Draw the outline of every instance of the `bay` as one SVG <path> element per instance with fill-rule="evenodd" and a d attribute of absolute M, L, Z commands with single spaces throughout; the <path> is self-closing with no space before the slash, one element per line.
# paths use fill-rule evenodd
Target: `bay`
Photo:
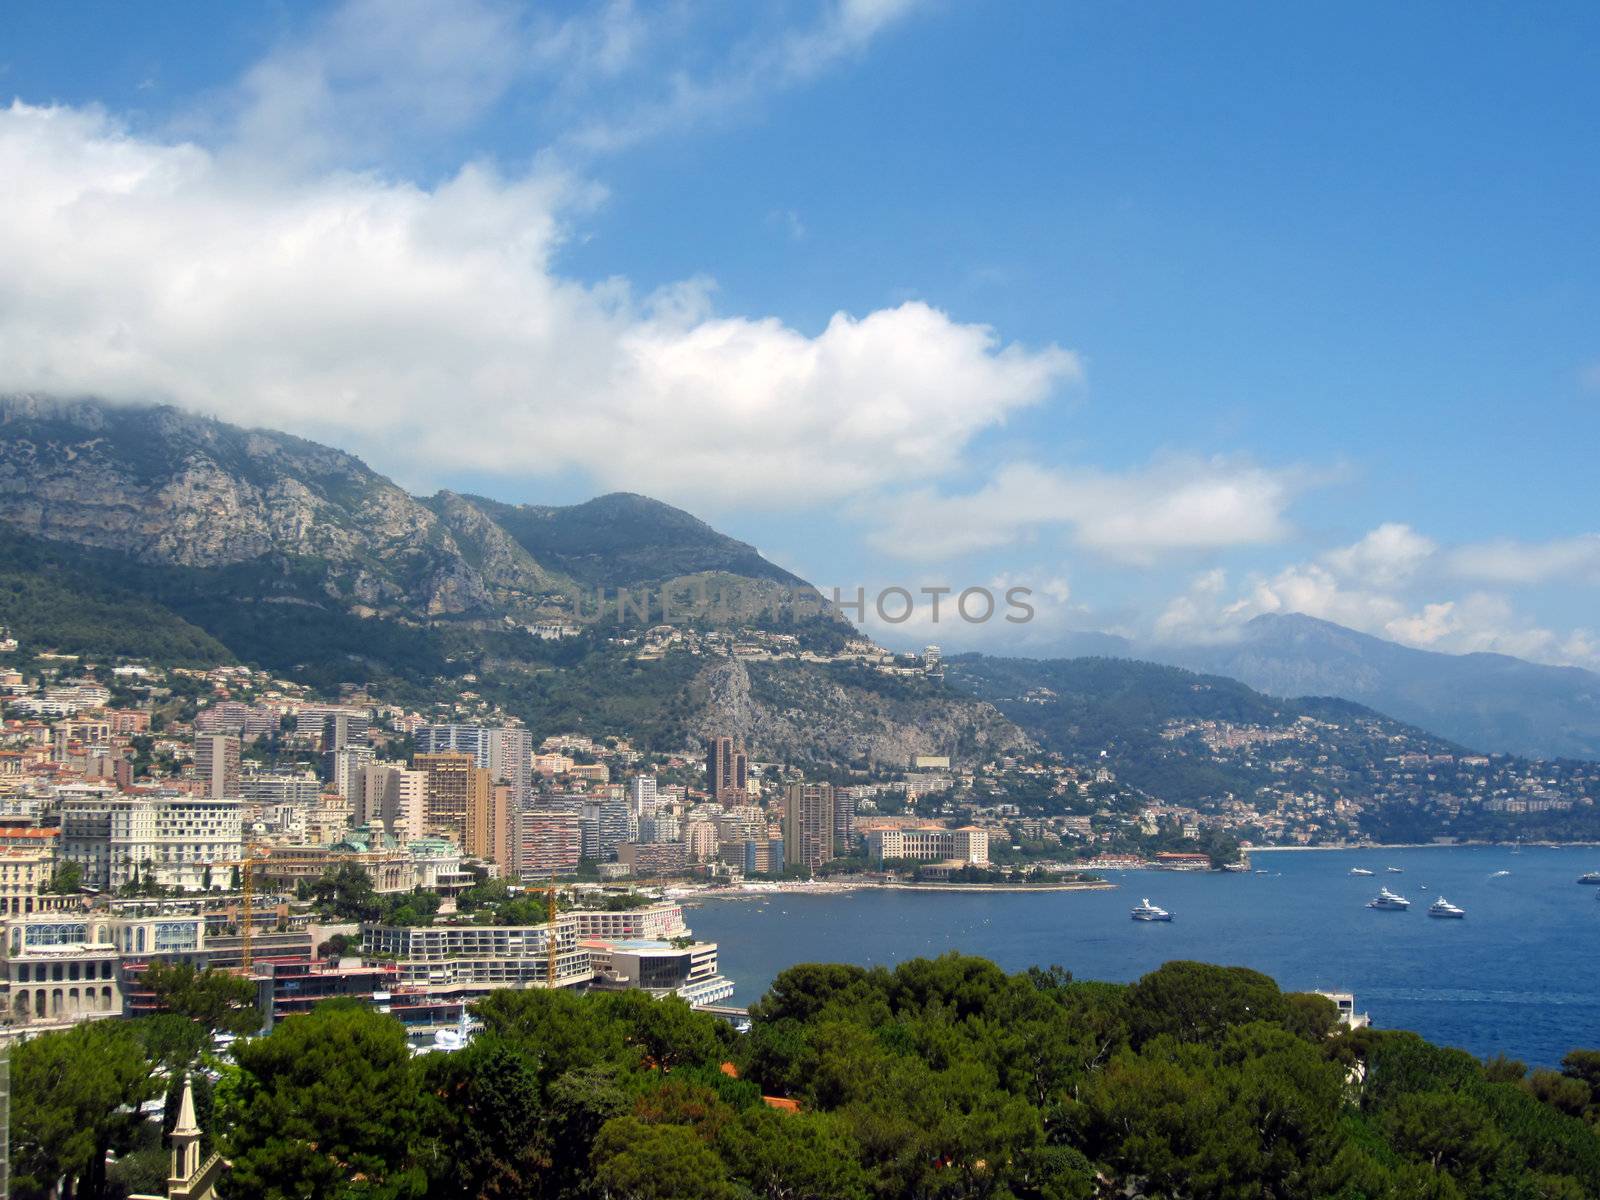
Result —
<path fill-rule="evenodd" d="M 1171 959 L 1249 966 L 1272 976 L 1287 990 L 1347 990 L 1379 1027 L 1408 1029 L 1480 1056 L 1502 1053 L 1535 1065 L 1554 1066 L 1569 1049 L 1600 1045 L 1600 888 L 1577 885 L 1577 876 L 1600 867 L 1600 849 L 1589 847 L 1433 847 L 1350 851 L 1257 852 L 1252 865 L 1266 874 L 1111 872 L 1116 889 L 1097 892 L 929 892 L 873 889 L 811 895 L 790 891 L 754 898 L 709 900 L 685 914 L 697 937 L 718 943 L 722 972 L 736 983 L 735 1004 L 752 1004 L 782 969 L 803 962 L 849 962 L 871 966 L 955 950 L 992 959 L 1008 971 L 1059 964 L 1079 978 L 1128 982 Z M 1128 912 L 1144 896 L 1175 914 L 1168 925 L 1133 922 Z M 1381 912 L 1364 907 L 1383 885 L 1412 900 L 1409 912 Z M 1431 919 L 1425 908 L 1441 894 L 1468 911 L 1464 921 Z M 1371 878 L 1349 875 L 1356 866 L 1376 872 Z"/>

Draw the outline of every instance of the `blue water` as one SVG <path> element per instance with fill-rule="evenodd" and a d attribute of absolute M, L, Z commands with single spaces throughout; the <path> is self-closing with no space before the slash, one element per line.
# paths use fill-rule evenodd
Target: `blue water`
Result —
<path fill-rule="evenodd" d="M 1600 868 L 1600 848 L 1474 847 L 1363 851 L 1257 853 L 1253 865 L 1268 875 L 1142 872 L 1113 873 L 1117 888 L 1107 892 L 977 893 L 861 891 L 829 895 L 778 894 L 757 899 L 712 900 L 685 913 L 697 937 L 719 942 L 721 970 L 737 984 L 736 1004 L 755 1001 L 778 972 L 799 962 L 846 961 L 875 966 L 953 949 L 990 958 L 1009 970 L 1059 963 L 1079 978 L 1128 981 L 1174 958 L 1249 966 L 1274 976 L 1285 989 L 1349 989 L 1379 1027 L 1408 1029 L 1481 1056 L 1503 1053 L 1535 1065 L 1554 1065 L 1569 1048 L 1600 1045 L 1600 888 L 1575 884 L 1580 873 Z M 1379 912 L 1363 907 L 1382 885 L 1413 901 L 1409 913 Z M 1175 914 L 1171 924 L 1135 923 L 1127 913 L 1144 896 Z M 1463 921 L 1432 920 L 1424 910 L 1441 893 L 1469 913 Z M 1351 877 L 1353 865 L 1375 870 L 1375 877 Z"/>

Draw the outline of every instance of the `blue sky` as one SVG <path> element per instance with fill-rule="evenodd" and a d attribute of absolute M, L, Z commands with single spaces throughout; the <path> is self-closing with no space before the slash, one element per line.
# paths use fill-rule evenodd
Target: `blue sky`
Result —
<path fill-rule="evenodd" d="M 788 5 L 11 5 L 0 14 L 0 167 L 23 182 L 7 220 L 25 281 L 0 284 L 0 386 L 159 399 L 337 442 L 418 490 L 447 486 L 546 502 L 624 487 L 682 504 L 825 586 L 1024 583 L 1047 598 L 1033 627 L 882 629 L 884 637 L 1041 652 L 1072 627 L 1178 639 L 1228 637 L 1257 612 L 1305 611 L 1412 644 L 1600 666 L 1594 607 L 1600 567 L 1594 451 L 1600 432 L 1600 259 L 1594 6 L 1117 6 L 850 0 Z"/>

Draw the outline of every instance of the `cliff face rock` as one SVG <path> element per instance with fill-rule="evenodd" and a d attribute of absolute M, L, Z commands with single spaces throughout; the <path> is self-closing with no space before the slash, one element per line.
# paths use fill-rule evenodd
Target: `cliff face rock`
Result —
<path fill-rule="evenodd" d="M 741 737 L 754 754 L 788 760 L 907 767 L 919 755 L 948 755 L 956 763 L 970 765 L 995 755 L 1032 746 L 1027 736 L 990 704 L 945 691 L 936 684 L 876 677 L 865 671 L 836 671 L 806 663 L 747 664 L 730 658 L 708 666 L 696 681 L 696 690 L 705 700 L 696 732 L 702 740 L 722 733 Z"/>
<path fill-rule="evenodd" d="M 32 397 L 0 398 L 0 520 L 37 537 L 124 552 L 142 563 L 202 568 L 224 567 L 275 555 L 324 561 L 328 596 L 354 605 L 420 616 L 468 614 L 492 608 L 490 585 L 465 557 L 446 525 L 425 506 L 352 456 L 286 435 L 241 429 L 169 409 L 126 409 Z"/>

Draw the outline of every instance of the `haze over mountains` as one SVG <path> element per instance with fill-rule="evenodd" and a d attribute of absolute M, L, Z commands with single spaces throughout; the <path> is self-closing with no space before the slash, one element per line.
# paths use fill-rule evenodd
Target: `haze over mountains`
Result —
<path fill-rule="evenodd" d="M 1286 698 L 1328 696 L 1356 702 L 1474 749 L 1540 758 L 1600 758 L 1600 675 L 1582 668 L 1546 665 L 1496 653 L 1445 654 L 1401 645 L 1302 613 L 1262 614 L 1243 624 L 1229 640 L 1194 645 L 1135 641 L 1114 635 L 1088 632 L 1069 635 L 1058 649 L 1062 657 L 1095 656 L 1151 661 L 1238 680 L 1263 693 Z"/>
<path fill-rule="evenodd" d="M 446 674 L 446 660 L 517 662 L 554 653 L 506 641 L 512 630 L 570 615 L 575 597 L 596 588 L 684 586 L 713 580 L 779 596 L 804 582 L 687 513 L 639 495 L 615 494 L 567 507 L 516 505 L 450 492 L 415 498 L 350 454 L 284 434 L 240 428 L 165 407 L 133 408 L 31 396 L 0 397 L 0 516 L 13 578 L 26 578 L 34 612 L 90 604 L 102 622 L 162 630 L 197 653 L 230 652 L 283 667 L 347 657 L 415 680 Z M 1478 751 L 1600 758 L 1600 674 L 1487 654 L 1454 656 L 1407 648 L 1303 615 L 1258 616 L 1231 642 L 1202 646 L 1138 645 L 1103 634 L 1078 635 L 1067 653 L 1151 660 L 1232 678 L 1275 696 L 1332 696 L 1354 701 Z M 715 691 L 726 717 L 800 732 L 755 710 L 746 680 L 707 676 L 701 698 Z M 801 644 L 838 645 L 852 633 L 843 620 L 823 615 L 797 628 Z M 920 717 L 914 707 L 896 712 L 887 744 L 905 742 Z M 820 704 L 831 693 L 811 679 L 803 690 Z M 947 741 L 961 722 L 945 712 Z"/>

